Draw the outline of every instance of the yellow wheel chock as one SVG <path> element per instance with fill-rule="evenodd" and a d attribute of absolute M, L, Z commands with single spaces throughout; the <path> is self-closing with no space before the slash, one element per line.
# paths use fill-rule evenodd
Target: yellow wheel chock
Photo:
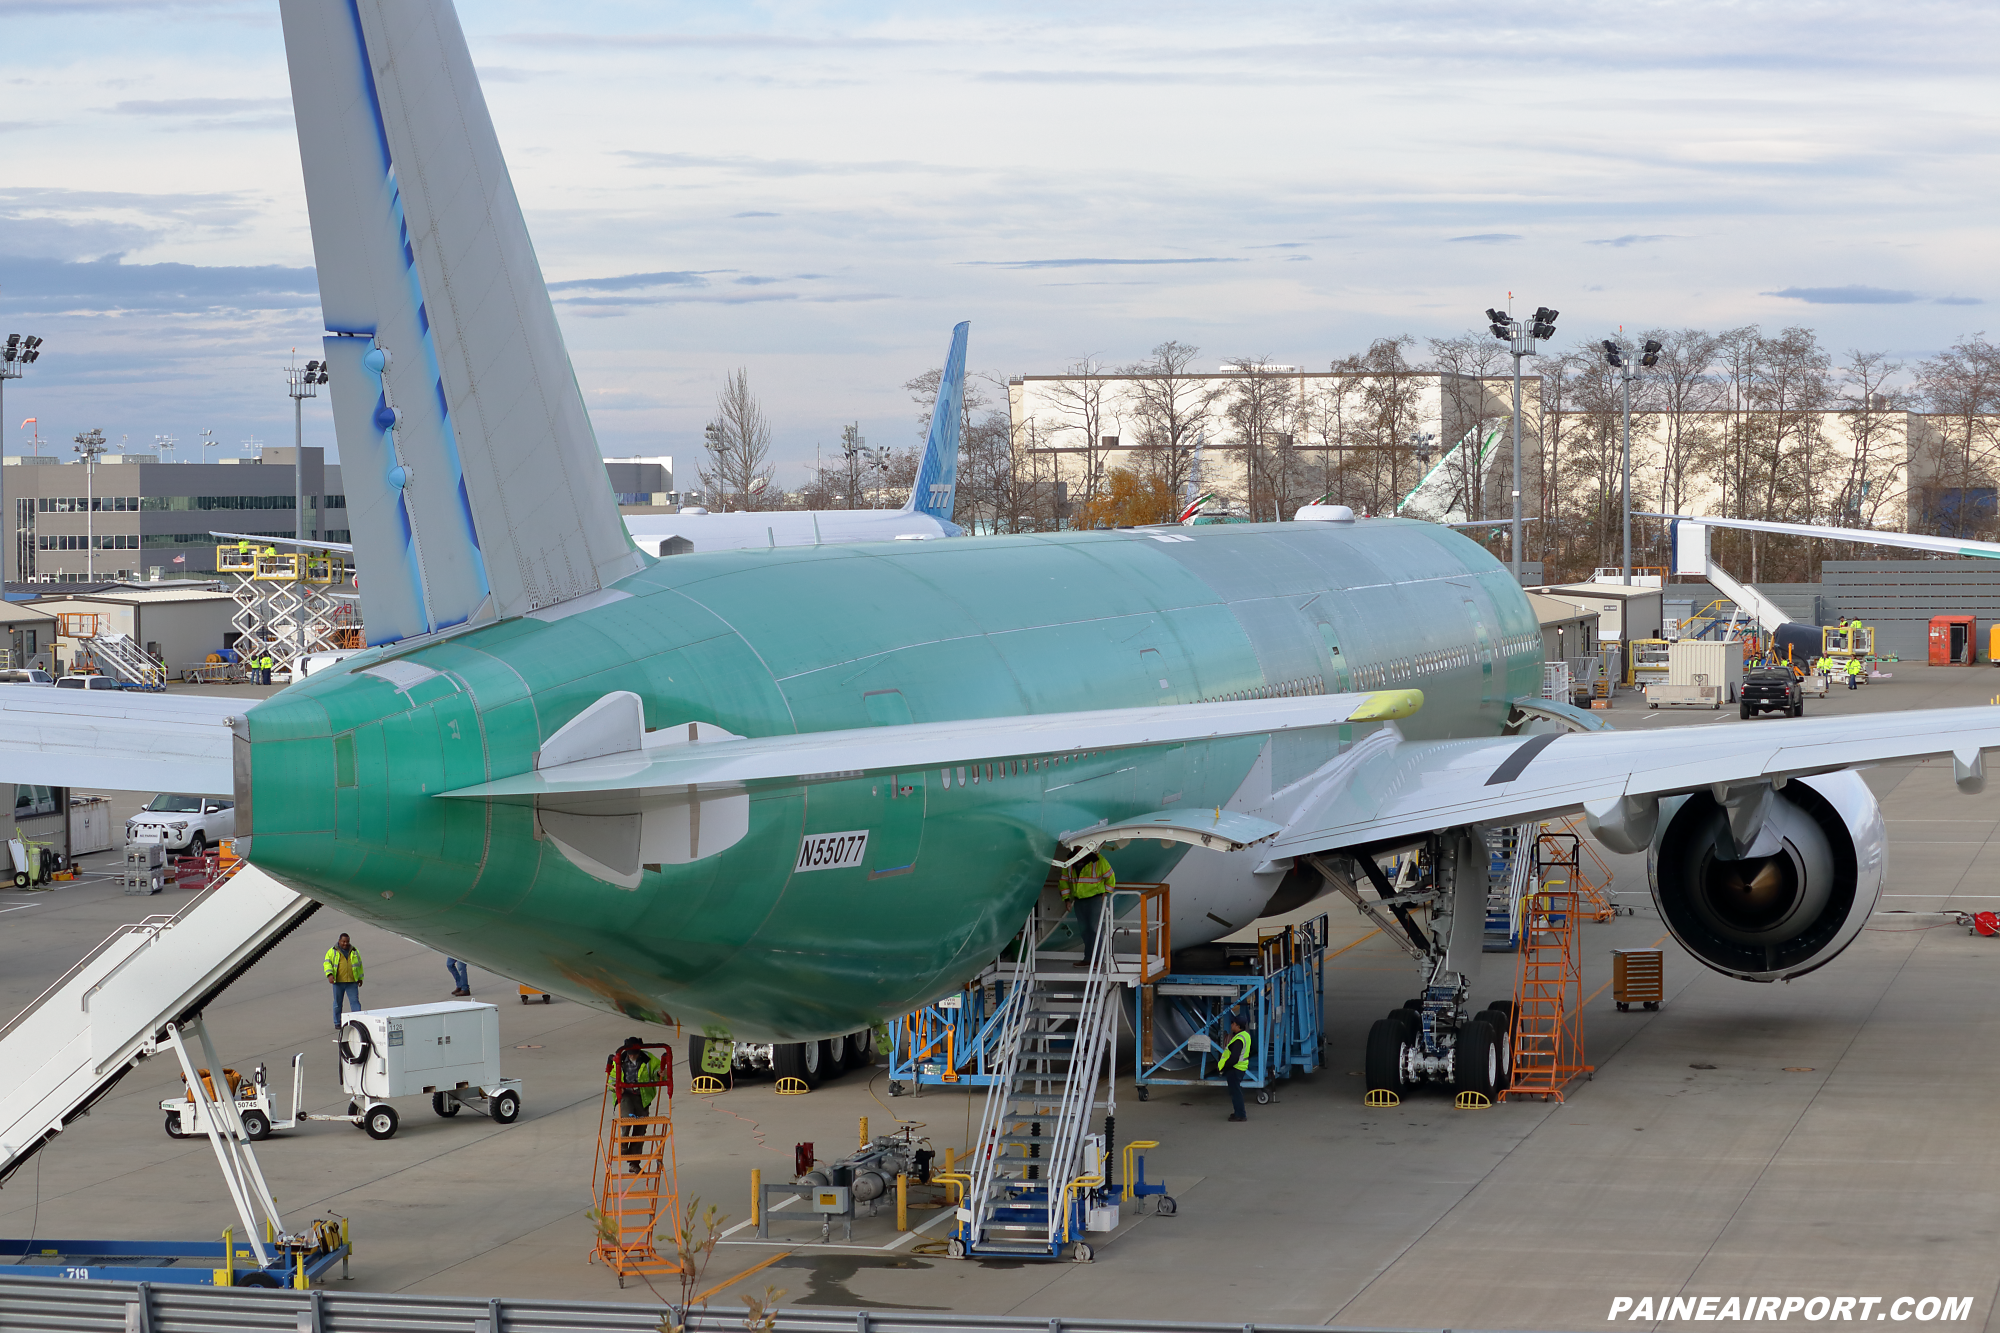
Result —
<path fill-rule="evenodd" d="M 1477 1091 L 1467 1090 L 1457 1094 L 1454 1104 L 1458 1110 L 1477 1110 L 1490 1109 L 1493 1105 L 1492 1099 Z"/>
<path fill-rule="evenodd" d="M 1370 1089 L 1364 1097 L 1364 1104 L 1369 1107 L 1386 1108 L 1392 1108 L 1400 1106 L 1400 1098 L 1398 1094 L 1388 1089 Z"/>
<path fill-rule="evenodd" d="M 776 1090 L 779 1095 L 801 1095 L 809 1093 L 811 1089 L 803 1080 L 795 1077 L 783 1077 L 778 1080 Z"/>
<path fill-rule="evenodd" d="M 711 1075 L 704 1074 L 696 1076 L 691 1085 L 691 1091 L 698 1095 L 706 1095 L 720 1093 L 726 1090 L 723 1081 Z"/>

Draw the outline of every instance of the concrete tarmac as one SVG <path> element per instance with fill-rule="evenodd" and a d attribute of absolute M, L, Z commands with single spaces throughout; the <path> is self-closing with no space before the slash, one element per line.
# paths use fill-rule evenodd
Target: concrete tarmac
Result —
<path fill-rule="evenodd" d="M 1413 966 L 1338 899 L 1322 900 L 1339 954 L 1327 966 L 1328 1067 L 1231 1125 L 1222 1089 L 1159 1089 L 1143 1104 L 1120 1079 L 1119 1138 L 1160 1140 L 1146 1162 L 1180 1203 L 1176 1217 L 1132 1216 L 1087 1265 L 955 1262 L 921 1251 L 944 1227 L 936 1209 L 912 1215 L 929 1233 L 901 1241 L 889 1216 L 857 1223 L 853 1245 L 819 1246 L 817 1225 L 778 1214 L 768 1246 L 739 1229 L 719 1246 L 702 1279 L 719 1306 L 774 1288 L 786 1304 L 1420 1328 L 1600 1328 L 1616 1296 L 1972 1296 L 1969 1326 L 1993 1328 L 2000 1229 L 2000 1149 L 1986 1135 L 2000 1027 L 2000 944 L 1917 912 L 2000 909 L 2000 792 L 1959 796 L 1947 765 L 1885 765 L 1867 774 L 1888 818 L 1892 854 L 1886 911 L 1837 962 L 1789 985 L 1751 986 L 1706 970 L 1671 943 L 1647 897 L 1642 858 L 1613 858 L 1614 892 L 1635 913 L 1583 928 L 1588 1057 L 1598 1070 L 1558 1104 L 1522 1103 L 1460 1113 L 1444 1094 L 1415 1094 L 1391 1112 L 1360 1105 L 1360 1050 L 1368 1025 L 1412 991 Z M 503 1128 L 469 1112 L 445 1121 L 412 1099 L 396 1138 L 379 1143 L 342 1124 L 276 1134 L 257 1154 L 289 1218 L 335 1211 L 353 1219 L 356 1289 L 651 1301 L 592 1264 L 591 1184 L 605 1055 L 638 1024 L 566 1002 L 521 1005 L 510 983 L 474 968 L 474 996 L 500 1004 L 504 1070 L 527 1081 L 521 1121 Z M 138 1239 L 215 1235 L 235 1221 L 207 1142 L 168 1140 L 157 1103 L 181 1087 L 171 1059 L 146 1062 L 0 1193 L 0 1234 Z M 747 1216 L 749 1170 L 788 1180 L 794 1142 L 812 1139 L 824 1159 L 848 1150 L 863 1114 L 877 1133 L 909 1121 L 938 1148 L 963 1149 L 979 1115 L 974 1097 L 949 1091 L 892 1099 L 881 1068 L 852 1072 L 801 1098 L 752 1082 L 716 1098 L 685 1094 L 674 1103 L 683 1198 L 718 1204 L 734 1227 Z M 288 1110 L 290 1054 L 306 1052 L 308 1110 L 343 1110 L 321 954 L 342 929 L 352 932 L 366 959 L 368 1005 L 445 999 L 451 987 L 440 954 L 324 908 L 211 1007 L 209 1025 L 228 1064 L 269 1064 Z M 118 924 L 178 905 L 89 880 L 44 893 L 0 891 L 0 1014 L 17 1010 Z M 1808 715 L 1990 703 L 2000 671 L 1903 666 L 1891 680 L 1809 701 Z M 1660 1013 L 1617 1013 L 1608 992 L 1611 947 L 1663 941 L 1668 999 Z M 1651 712 L 1623 698 L 1610 716 L 1621 728 L 1783 726 L 1786 720 L 1684 710 Z M 1491 955 L 1483 994 L 1511 991 L 1512 956 Z"/>

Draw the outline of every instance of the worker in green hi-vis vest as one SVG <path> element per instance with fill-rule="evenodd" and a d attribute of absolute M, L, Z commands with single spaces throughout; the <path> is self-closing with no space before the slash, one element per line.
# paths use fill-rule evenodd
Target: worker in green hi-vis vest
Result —
<path fill-rule="evenodd" d="M 1063 898 L 1074 905 L 1077 931 L 1082 945 L 1082 959 L 1075 967 L 1090 967 L 1109 892 L 1116 887 L 1116 876 L 1107 860 L 1099 853 L 1093 852 L 1079 863 L 1065 868 L 1060 879 L 1060 888 Z"/>
<path fill-rule="evenodd" d="M 1253 1038 L 1241 1013 L 1233 1013 L 1230 1020 L 1231 1034 L 1225 1043 L 1218 1061 L 1218 1069 L 1228 1083 L 1232 1104 L 1232 1113 L 1229 1119 L 1233 1122 L 1245 1122 L 1247 1118 L 1242 1089 L 1243 1080 L 1249 1069 L 1253 1043 Z"/>

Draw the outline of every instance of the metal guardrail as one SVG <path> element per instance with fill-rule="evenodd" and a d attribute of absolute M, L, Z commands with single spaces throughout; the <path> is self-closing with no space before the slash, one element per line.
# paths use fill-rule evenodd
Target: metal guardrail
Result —
<path fill-rule="evenodd" d="M 649 1303 L 568 1302 L 533 1299 L 447 1297 L 326 1290 L 295 1291 L 0 1276 L 0 1327 L 45 1330 L 138 1330 L 142 1333 L 627 1333 L 658 1333 L 663 1315 L 676 1314 L 691 1333 L 721 1333 L 746 1327 L 741 1307 L 686 1310 Z M 1462 1333 L 1466 1330 L 1417 1330 L 1233 1321 L 1225 1323 L 1054 1317 L 1046 1315 L 978 1315 L 920 1311 L 789 1307 L 775 1312 L 774 1333 L 1153 1333 Z"/>

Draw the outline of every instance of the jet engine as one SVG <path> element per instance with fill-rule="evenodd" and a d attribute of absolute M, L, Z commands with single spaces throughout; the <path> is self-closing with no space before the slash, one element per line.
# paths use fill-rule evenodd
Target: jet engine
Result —
<path fill-rule="evenodd" d="M 1768 982 L 1804 975 L 1834 958 L 1857 936 L 1878 903 L 1886 871 L 1885 830 L 1879 806 L 1858 773 L 1845 771 L 1773 785 L 1761 782 L 1716 793 L 1703 791 L 1660 801 L 1658 827 L 1649 849 L 1649 876 L 1653 898 L 1674 938 L 1709 967 L 1739 979 Z"/>

